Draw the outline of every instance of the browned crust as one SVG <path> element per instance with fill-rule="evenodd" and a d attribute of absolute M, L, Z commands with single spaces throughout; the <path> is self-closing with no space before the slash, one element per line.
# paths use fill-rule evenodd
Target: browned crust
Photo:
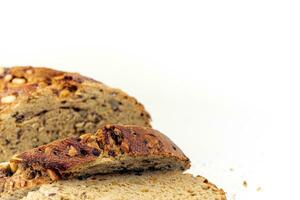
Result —
<path fill-rule="evenodd" d="M 9 113 L 11 108 L 15 105 L 18 104 L 18 100 L 27 96 L 34 95 L 38 95 L 44 91 L 49 90 L 54 94 L 61 98 L 67 98 L 66 94 L 70 94 L 75 89 L 81 89 L 88 85 L 94 85 L 101 90 L 105 90 L 112 94 L 119 95 L 136 106 L 145 117 L 148 121 L 147 126 L 151 127 L 150 123 L 151 117 L 142 104 L 138 102 L 135 98 L 128 95 L 119 89 L 111 88 L 107 86 L 102 83 L 81 75 L 77 73 L 72 73 L 59 71 L 48 68 L 41 67 L 23 66 L 17 66 L 19 67 L 3 68 L 0 67 L 0 99 L 4 98 L 2 97 L 13 96 L 17 98 L 11 103 L 3 103 L 0 100 L 0 113 Z M 24 83 L 20 84 L 14 83 L 13 79 L 22 79 Z M 9 76 L 9 79 L 6 78 Z"/>
<path fill-rule="evenodd" d="M 59 90 L 70 89 L 70 87 L 79 86 L 85 82 L 92 83 L 97 83 L 103 85 L 102 83 L 89 78 L 83 76 L 77 73 L 72 73 L 59 71 L 48 68 L 26 66 L 28 67 L 20 67 L 4 68 L 4 72 L 0 76 L 0 85 L 1 97 L 10 94 L 15 94 L 16 96 L 29 94 L 35 91 L 39 88 L 51 87 Z M 20 79 L 24 80 L 24 83 L 18 84 L 13 83 L 13 79 Z M 10 78 L 6 79 L 7 76 L 10 76 Z"/>
<path fill-rule="evenodd" d="M 159 157 L 172 158 L 177 163 L 181 170 L 190 168 L 190 161 L 178 147 L 166 136 L 154 129 L 141 127 L 130 125 L 106 125 L 100 129 L 94 134 L 86 134 L 79 137 L 75 137 L 58 140 L 48 144 L 24 152 L 14 156 L 10 161 L 10 167 L 4 164 L 2 176 L 0 179 L 0 196 L 8 194 L 14 191 L 29 190 L 43 184 L 50 183 L 61 178 L 65 179 L 73 176 L 69 172 L 73 172 L 81 166 L 85 166 L 94 161 L 99 157 L 109 157 L 117 159 L 122 156 L 139 157 Z M 14 175 L 11 170 L 13 165 L 19 168 Z M 36 178 L 33 176 L 39 174 Z M 52 172 L 54 177 L 51 177 Z"/>
<path fill-rule="evenodd" d="M 0 87 L 3 91 L 4 90 L 11 88 L 15 88 L 19 85 L 17 84 L 13 84 L 13 79 L 16 78 L 22 78 L 25 80 L 25 84 L 37 84 L 46 86 L 47 85 L 53 84 L 53 80 L 65 80 L 69 81 L 72 80 L 76 82 L 81 83 L 85 81 L 87 81 L 98 82 L 96 81 L 87 77 L 85 77 L 77 73 L 72 73 L 60 71 L 48 68 L 43 67 L 21 66 L 17 66 L 19 67 L 4 68 L 4 70 L 2 74 L 0 74 Z M 8 76 L 6 75 L 11 75 L 10 81 L 4 78 Z"/>
<path fill-rule="evenodd" d="M 155 156 L 172 157 L 184 163 L 183 168 L 186 169 L 190 167 L 190 163 L 188 158 L 184 154 L 171 140 L 164 135 L 154 129 L 135 126 L 111 125 L 107 125 L 94 134 L 87 134 L 79 138 L 69 138 L 53 142 L 22 153 L 14 157 L 14 159 L 10 162 L 20 163 L 25 166 L 33 166 L 37 169 L 51 169 L 58 170 L 62 174 L 84 164 L 95 161 L 100 154 L 108 157 L 118 157 L 123 155 L 130 156 Z M 69 150 L 71 146 L 75 148 L 77 153 L 75 156 L 70 156 Z"/>

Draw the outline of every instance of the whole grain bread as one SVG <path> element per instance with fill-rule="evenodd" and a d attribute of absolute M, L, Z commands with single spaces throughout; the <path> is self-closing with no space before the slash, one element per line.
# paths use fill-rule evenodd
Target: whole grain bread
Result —
<path fill-rule="evenodd" d="M 0 68 L 0 161 L 4 161 L 10 158 L 14 154 L 52 141 L 70 136 L 78 136 L 87 132 L 94 132 L 99 128 L 105 124 L 123 124 L 136 125 L 150 127 L 150 116 L 143 106 L 137 100 L 118 89 L 114 89 L 107 86 L 102 83 L 80 75 L 76 73 L 70 73 L 58 71 L 47 68 L 21 67 L 13 67 L 11 68 Z"/>
<path fill-rule="evenodd" d="M 71 200 L 147 200 L 226 200 L 225 192 L 212 184 L 206 179 L 200 176 L 195 177 L 189 174 L 183 174 L 177 171 L 158 171 L 156 172 L 145 172 L 141 174 L 130 173 L 126 174 L 101 175 L 93 176 L 83 180 L 74 179 L 70 180 L 56 182 L 52 184 L 47 184 L 43 185 L 37 190 L 28 193 L 22 200 L 60 200 L 64 199 Z"/>
<path fill-rule="evenodd" d="M 140 173 L 145 170 L 184 170 L 190 168 L 190 161 L 178 147 L 167 137 L 154 129 L 129 125 L 107 125 L 94 134 L 86 134 L 79 137 L 73 137 L 56 141 L 24 152 L 14 156 L 10 160 L 10 162 L 3 165 L 2 176 L 0 179 L 0 194 L 1 198 L 18 198 L 26 195 L 28 191 L 36 189 L 41 185 L 77 177 L 83 178 L 95 174 L 105 174 L 115 172 L 122 172 L 133 171 Z"/>

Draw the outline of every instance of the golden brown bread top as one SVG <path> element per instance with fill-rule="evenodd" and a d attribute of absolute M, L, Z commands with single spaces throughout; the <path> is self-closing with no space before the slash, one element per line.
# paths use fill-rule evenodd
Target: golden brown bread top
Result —
<path fill-rule="evenodd" d="M 104 91 L 108 94 L 117 95 L 136 106 L 136 109 L 140 111 L 149 122 L 148 126 L 150 127 L 151 116 L 145 109 L 143 105 L 134 98 L 128 95 L 121 90 L 109 87 L 102 83 L 76 73 L 64 72 L 42 67 L 18 66 L 19 67 L 4 68 L 0 67 L 0 113 L 9 113 L 11 109 L 14 105 L 17 105 L 20 99 L 30 96 L 39 96 L 43 94 L 53 94 L 59 98 L 62 99 L 72 98 L 77 91 L 85 91 L 87 87 L 92 87 L 100 91 Z"/>
<path fill-rule="evenodd" d="M 23 66 L 18 67 L 4 68 L 0 69 L 0 90 L 5 90 L 10 89 L 17 88 L 25 84 L 35 84 L 39 85 L 44 86 L 50 85 L 63 80 L 68 81 L 72 80 L 76 82 L 81 83 L 85 81 L 92 81 L 97 82 L 89 78 L 83 76 L 77 73 L 73 73 L 65 72 L 54 70 L 49 68 L 39 67 Z"/>
<path fill-rule="evenodd" d="M 74 90 L 79 87 L 85 82 L 103 84 L 92 79 L 83 76 L 77 73 L 73 73 L 65 72 L 54 70 L 49 68 L 35 67 L 27 66 L 29 67 L 20 67 L 4 68 L 0 68 L 0 87 L 1 97 L 4 97 L 8 95 L 14 95 L 17 97 L 20 95 L 29 94 L 39 88 L 51 87 L 54 93 L 58 93 L 66 89 L 69 90 Z"/>
<path fill-rule="evenodd" d="M 83 135 L 79 138 L 69 138 L 52 142 L 52 143 L 38 147 L 15 156 L 10 162 L 27 166 L 33 166 L 37 169 L 50 169 L 57 170 L 62 174 L 84 164 L 94 161 L 101 155 L 107 157 L 118 157 L 123 155 L 128 156 L 155 156 L 172 157 L 184 163 L 183 169 L 186 169 L 190 167 L 190 163 L 188 158 L 183 153 L 171 140 L 159 132 L 153 129 L 135 126 L 111 125 L 107 125 L 94 134 L 87 134 Z"/>

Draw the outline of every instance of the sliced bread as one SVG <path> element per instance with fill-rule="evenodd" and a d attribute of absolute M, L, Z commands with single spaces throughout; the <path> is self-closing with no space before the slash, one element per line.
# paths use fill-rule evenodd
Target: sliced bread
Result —
<path fill-rule="evenodd" d="M 2 174 L 2 178 L 0 178 L 0 194 L 1 198 L 18 198 L 26 195 L 28 191 L 37 189 L 40 185 L 54 182 L 60 180 L 71 179 L 75 177 L 84 178 L 94 174 L 102 174 L 106 173 L 134 171 L 139 173 L 145 170 L 184 170 L 190 168 L 190 161 L 184 154 L 171 140 L 161 133 L 153 129 L 149 128 L 134 126 L 112 125 L 107 125 L 94 134 L 86 134 L 79 137 L 74 137 L 56 141 L 24 152 L 14 156 L 9 163 L 3 164 L 0 174 Z"/>
<path fill-rule="evenodd" d="M 8 160 L 13 154 L 45 144 L 57 139 L 64 138 L 70 136 L 78 136 L 84 133 L 90 132 L 94 132 L 104 124 L 123 124 L 136 125 L 150 127 L 150 116 L 143 106 L 137 100 L 118 89 L 113 89 L 101 83 L 75 73 L 70 73 L 58 71 L 46 68 L 20 67 L 15 67 L 11 68 L 0 68 L 0 161 Z"/>
<path fill-rule="evenodd" d="M 206 179 L 200 176 L 195 177 L 189 174 L 182 174 L 182 172 L 174 171 L 157 171 L 155 172 L 146 172 L 139 174 L 132 173 L 124 174 L 99 175 L 90 177 L 86 179 L 82 180 L 75 179 L 63 181 L 59 181 L 52 184 L 47 184 L 43 185 L 37 190 L 28 193 L 22 200 L 102 200 L 226 200 L 225 192 L 212 184 Z"/>

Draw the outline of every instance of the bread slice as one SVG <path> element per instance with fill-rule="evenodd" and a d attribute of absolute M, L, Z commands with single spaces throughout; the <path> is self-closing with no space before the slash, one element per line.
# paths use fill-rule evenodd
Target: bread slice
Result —
<path fill-rule="evenodd" d="M 8 197 L 22 197 L 29 191 L 35 189 L 41 185 L 54 182 L 60 180 L 70 179 L 75 177 L 79 177 L 83 178 L 95 174 L 102 174 L 106 173 L 134 171 L 139 173 L 145 170 L 184 170 L 190 168 L 190 161 L 184 154 L 171 140 L 161 133 L 150 128 L 134 126 L 111 125 L 107 125 L 94 134 L 86 134 L 79 137 L 74 137 L 56 141 L 24 152 L 13 157 L 8 164 L 4 164 L 0 180 L 0 194 L 1 198 Z"/>
<path fill-rule="evenodd" d="M 195 177 L 190 174 L 183 174 L 177 171 L 163 171 L 161 172 L 147 172 L 140 174 L 124 174 L 102 175 L 93 176 L 83 180 L 76 179 L 64 181 L 60 181 L 52 184 L 48 184 L 41 186 L 38 190 L 30 192 L 21 200 L 63 200 L 61 199 L 73 200 L 151 200 L 226 200 L 225 192 L 212 184 L 206 179 L 200 176 Z"/>
<path fill-rule="evenodd" d="M 90 132 L 94 132 L 104 124 L 121 124 L 136 125 L 150 127 L 150 116 L 143 106 L 132 97 L 118 89 L 113 89 L 101 83 L 74 73 L 70 73 L 58 71 L 46 68 L 20 67 L 15 67 L 11 68 L 0 68 L 0 161 L 6 161 L 14 154 L 52 141 L 70 136 L 78 136 L 84 133 Z"/>

